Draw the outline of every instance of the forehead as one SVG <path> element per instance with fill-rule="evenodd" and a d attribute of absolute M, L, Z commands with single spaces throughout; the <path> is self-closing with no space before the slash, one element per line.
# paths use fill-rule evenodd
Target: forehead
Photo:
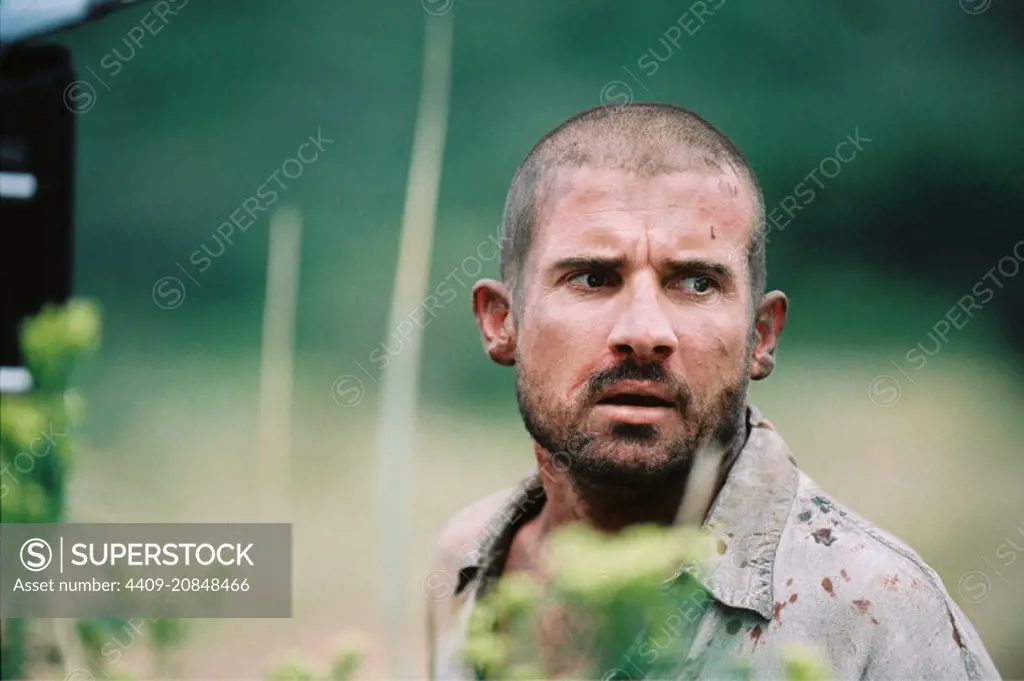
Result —
<path fill-rule="evenodd" d="M 625 171 L 584 167 L 558 172 L 533 234 L 534 250 L 540 253 L 570 249 L 588 243 L 605 242 L 609 247 L 644 235 L 651 245 L 674 249 L 729 249 L 748 242 L 756 209 L 750 186 L 731 170 L 690 170 L 648 177 L 642 177 Z"/>

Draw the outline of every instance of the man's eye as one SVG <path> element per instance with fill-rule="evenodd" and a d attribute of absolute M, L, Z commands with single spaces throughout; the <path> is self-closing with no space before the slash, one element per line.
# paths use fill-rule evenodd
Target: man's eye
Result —
<path fill-rule="evenodd" d="M 712 292 L 715 288 L 715 282 L 711 277 L 705 276 L 691 276 L 680 280 L 680 287 L 687 291 L 699 295 L 705 295 Z"/>
<path fill-rule="evenodd" d="M 608 274 L 600 272 L 585 272 L 573 276 L 569 281 L 584 287 L 593 289 L 600 288 L 608 285 L 610 278 Z"/>

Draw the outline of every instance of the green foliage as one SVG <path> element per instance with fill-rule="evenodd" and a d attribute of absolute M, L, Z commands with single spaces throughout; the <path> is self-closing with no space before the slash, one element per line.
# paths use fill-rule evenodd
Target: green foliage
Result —
<path fill-rule="evenodd" d="M 81 399 L 67 387 L 69 374 L 75 361 L 98 348 L 100 337 L 100 314 L 95 305 L 87 301 L 74 300 L 63 306 L 48 305 L 36 316 L 23 322 L 20 337 L 22 354 L 27 368 L 33 376 L 33 388 L 28 394 L 3 396 L 0 412 L 0 521 L 7 523 L 56 523 L 63 519 L 66 500 L 66 479 L 72 463 L 72 428 L 82 422 L 83 410 Z M 0 644 L 4 654 L 0 677 L 9 678 L 21 676 L 30 644 L 28 620 L 10 620 L 5 623 L 5 638 Z M 85 634 L 83 644 L 90 645 L 92 629 L 79 627 L 79 632 Z"/>
<path fill-rule="evenodd" d="M 21 347 L 26 366 L 33 376 L 33 389 L 29 394 L 4 396 L 0 424 L 0 465 L 4 471 L 0 493 L 0 512 L 4 523 L 58 523 L 64 513 L 66 476 L 71 463 L 72 440 L 68 429 L 80 423 L 83 416 L 82 400 L 75 392 L 67 389 L 69 373 L 76 360 L 98 348 L 100 337 L 100 315 L 95 305 L 87 301 L 73 300 L 64 306 L 46 305 L 38 315 L 25 321 L 21 330 Z"/>
<path fill-rule="evenodd" d="M 64 391 L 74 363 L 82 357 L 95 351 L 99 347 L 101 322 L 100 314 L 95 304 L 84 300 L 71 300 L 65 306 L 46 305 L 38 315 L 28 320 L 22 327 L 21 345 L 27 368 L 32 372 L 36 390 L 41 393 L 59 393 Z"/>
<path fill-rule="evenodd" d="M 633 669 L 639 663 L 645 678 L 674 677 L 683 666 L 688 646 L 681 644 L 660 652 L 651 662 L 644 662 L 635 654 L 637 641 L 685 607 L 711 598 L 683 566 L 696 566 L 710 555 L 708 537 L 694 530 L 648 526 L 633 527 L 615 535 L 599 533 L 580 525 L 560 530 L 549 539 L 550 578 L 542 582 L 524 572 L 507 575 L 477 605 L 470 620 L 465 657 L 485 678 L 503 681 L 554 678 L 607 678 L 617 669 L 625 669 L 627 656 Z M 787 681 L 821 681 L 828 678 L 828 666 L 816 650 L 800 649 L 784 653 L 782 661 Z M 750 669 L 740 660 L 715 661 L 731 671 L 731 678 L 750 678 Z"/>
<path fill-rule="evenodd" d="M 492 593 L 483 598 L 473 612 L 465 655 L 489 679 L 548 678 L 570 674 L 578 678 L 600 678 L 620 665 L 620 661 L 630 653 L 638 635 L 663 621 L 700 587 L 693 579 L 674 579 L 671 589 L 664 586 L 683 564 L 707 556 L 706 539 L 694 531 L 643 526 L 628 529 L 616 535 L 601 534 L 578 525 L 558 530 L 549 541 L 552 577 L 542 583 L 524 573 L 513 573 L 500 580 Z M 657 670 L 669 671 L 683 662 L 665 655 L 658 658 Z M 557 622 L 553 630 L 544 627 L 548 622 Z"/>
<path fill-rule="evenodd" d="M 792 647 L 783 653 L 783 662 L 785 678 L 789 681 L 822 681 L 829 678 L 829 669 L 827 661 L 820 651 L 809 647 Z"/>
<path fill-rule="evenodd" d="M 85 300 L 72 300 L 64 305 L 46 305 L 39 314 L 23 322 L 20 337 L 22 355 L 33 380 L 32 390 L 26 394 L 4 396 L 0 417 L 0 515 L 4 523 L 57 523 L 63 521 L 66 502 L 66 482 L 73 464 L 74 430 L 84 419 L 84 404 L 79 395 L 68 387 L 71 372 L 76 362 L 99 348 L 101 333 L 101 315 L 96 304 Z M 77 620 L 74 628 L 83 650 L 94 660 L 102 660 L 104 646 L 110 642 L 113 634 L 125 626 L 126 620 L 114 618 Z M 26 661 L 28 620 L 11 620 L 5 623 L 4 658 L 0 678 L 21 677 Z M 186 630 L 182 620 L 164 618 L 150 620 L 151 627 L 147 642 L 158 656 L 183 639 Z"/>
<path fill-rule="evenodd" d="M 367 647 L 365 640 L 357 634 L 348 634 L 338 642 L 337 649 L 331 664 L 329 672 L 326 676 L 320 676 L 299 660 L 294 653 L 290 658 L 270 671 L 267 676 L 268 681 L 351 681 Z"/>
<path fill-rule="evenodd" d="M 109 639 L 109 630 L 104 619 L 81 619 L 76 622 L 76 628 L 79 641 L 88 655 L 94 659 L 101 659 L 101 650 L 103 646 Z"/>
<path fill-rule="evenodd" d="M 153 647 L 159 650 L 167 650 L 181 644 L 184 640 L 187 633 L 187 628 L 186 624 L 182 619 L 176 618 L 155 618 L 151 620 L 152 642 Z"/>

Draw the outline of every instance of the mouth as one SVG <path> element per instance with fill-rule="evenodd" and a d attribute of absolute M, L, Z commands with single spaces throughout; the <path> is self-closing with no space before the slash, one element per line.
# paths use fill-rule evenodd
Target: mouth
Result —
<path fill-rule="evenodd" d="M 628 382 L 612 386 L 599 395 L 595 407 L 596 411 L 604 417 L 615 423 L 638 425 L 654 425 L 670 418 L 677 410 L 677 404 L 670 392 L 655 384 Z"/>
<path fill-rule="evenodd" d="M 612 405 L 647 408 L 674 408 L 676 403 L 672 395 L 659 385 L 639 382 L 623 382 L 610 387 L 598 395 L 597 405 Z"/>
<path fill-rule="evenodd" d="M 641 407 L 655 407 L 670 408 L 674 404 L 668 400 L 655 396 L 646 394 L 628 393 L 619 393 L 599 399 L 597 404 L 612 405 L 617 405 Z"/>

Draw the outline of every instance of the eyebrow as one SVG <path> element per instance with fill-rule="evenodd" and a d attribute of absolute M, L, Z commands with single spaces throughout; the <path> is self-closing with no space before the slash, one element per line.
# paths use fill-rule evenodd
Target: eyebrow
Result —
<path fill-rule="evenodd" d="M 551 271 L 562 271 L 574 269 L 613 270 L 620 269 L 625 265 L 626 261 L 623 257 L 612 258 L 592 256 L 575 256 L 561 259 L 555 262 L 551 267 Z"/>
<path fill-rule="evenodd" d="M 732 277 L 733 273 L 729 267 L 717 262 L 700 258 L 693 258 L 682 260 L 668 260 L 666 263 L 668 269 L 674 273 L 698 271 L 709 272 L 724 277 Z"/>
<path fill-rule="evenodd" d="M 621 269 L 626 263 L 626 259 L 621 257 L 576 256 L 560 259 L 551 266 L 551 270 L 556 272 L 577 269 L 586 269 L 604 271 Z M 730 268 L 720 263 L 701 258 L 665 261 L 666 268 L 674 274 L 698 271 L 714 273 L 719 276 L 732 278 L 734 274 Z"/>

